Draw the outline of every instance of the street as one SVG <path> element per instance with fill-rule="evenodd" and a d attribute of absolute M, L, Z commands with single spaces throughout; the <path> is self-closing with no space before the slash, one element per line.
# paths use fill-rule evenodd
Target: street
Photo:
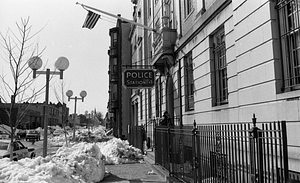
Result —
<path fill-rule="evenodd" d="M 41 140 L 39 141 L 35 141 L 33 144 L 32 141 L 27 141 L 24 139 L 19 140 L 27 147 L 33 147 L 35 148 L 36 156 L 43 156 L 43 136 L 41 136 Z M 49 136 L 48 135 L 47 148 L 48 146 L 47 151 L 48 156 L 50 154 L 54 154 L 56 151 L 60 146 L 55 145 L 51 143 L 51 140 L 49 140 Z"/>

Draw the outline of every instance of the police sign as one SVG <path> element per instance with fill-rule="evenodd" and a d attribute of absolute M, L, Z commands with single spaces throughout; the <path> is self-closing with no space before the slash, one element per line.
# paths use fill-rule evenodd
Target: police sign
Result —
<path fill-rule="evenodd" d="M 155 78 L 155 74 L 154 70 L 150 69 L 128 69 L 123 72 L 123 86 L 126 88 L 150 88 L 154 86 Z"/>

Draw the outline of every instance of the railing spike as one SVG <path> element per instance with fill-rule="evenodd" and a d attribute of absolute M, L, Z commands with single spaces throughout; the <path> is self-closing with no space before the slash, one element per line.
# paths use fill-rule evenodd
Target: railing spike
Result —
<path fill-rule="evenodd" d="M 253 116 L 252 121 L 255 128 L 256 126 L 256 120 L 255 113 L 253 113 Z"/>

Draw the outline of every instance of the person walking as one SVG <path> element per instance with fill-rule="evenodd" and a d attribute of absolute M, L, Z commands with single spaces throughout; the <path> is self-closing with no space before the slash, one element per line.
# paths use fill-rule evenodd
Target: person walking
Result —
<path fill-rule="evenodd" d="M 172 124 L 171 120 L 167 111 L 165 111 L 163 115 L 162 120 L 160 122 L 160 126 L 172 126 Z"/>

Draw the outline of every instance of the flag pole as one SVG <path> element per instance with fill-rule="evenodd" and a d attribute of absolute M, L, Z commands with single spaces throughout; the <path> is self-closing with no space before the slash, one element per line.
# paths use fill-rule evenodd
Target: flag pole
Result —
<path fill-rule="evenodd" d="M 76 2 L 76 5 L 80 5 L 85 8 L 86 8 L 102 13 L 107 15 L 121 20 L 129 23 L 135 25 L 139 26 L 151 31 L 156 32 L 157 32 L 157 30 L 152 28 L 136 22 L 129 20 L 120 16 L 115 15 L 108 12 L 106 12 L 102 10 L 97 9 L 83 4 Z"/>

